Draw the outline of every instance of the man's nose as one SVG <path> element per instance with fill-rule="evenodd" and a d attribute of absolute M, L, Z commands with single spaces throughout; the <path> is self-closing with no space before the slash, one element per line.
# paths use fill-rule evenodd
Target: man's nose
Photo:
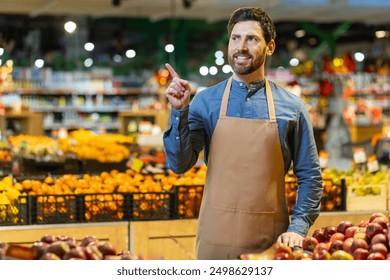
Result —
<path fill-rule="evenodd" d="M 248 50 L 247 41 L 245 40 L 243 40 L 239 43 L 238 48 L 240 50 L 248 51 L 246 50 Z"/>

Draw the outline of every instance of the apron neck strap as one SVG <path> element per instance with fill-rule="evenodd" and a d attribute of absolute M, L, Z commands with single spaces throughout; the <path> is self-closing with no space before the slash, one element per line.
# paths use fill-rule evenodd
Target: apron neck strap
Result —
<path fill-rule="evenodd" d="M 265 77 L 265 87 L 267 100 L 270 122 L 275 122 L 276 124 L 276 116 L 274 102 L 271 88 L 269 83 L 267 79 Z M 228 101 L 229 98 L 232 81 L 233 77 L 230 77 L 227 82 L 224 92 L 221 105 L 219 118 L 223 118 L 226 117 Z"/>

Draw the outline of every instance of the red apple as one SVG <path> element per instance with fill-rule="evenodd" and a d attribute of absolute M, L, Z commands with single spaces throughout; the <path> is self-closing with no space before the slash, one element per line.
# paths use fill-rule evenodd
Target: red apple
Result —
<path fill-rule="evenodd" d="M 87 258 L 87 257 L 82 247 L 78 246 L 77 247 L 71 248 L 69 252 L 65 254 L 62 258 L 64 260 L 78 259 L 82 260 L 86 260 Z"/>
<path fill-rule="evenodd" d="M 368 240 L 371 240 L 376 234 L 383 233 L 383 228 L 380 224 L 371 222 L 371 223 L 368 224 L 366 228 L 366 232 Z"/>
<path fill-rule="evenodd" d="M 354 239 L 351 237 L 346 239 L 345 239 L 343 243 L 343 250 L 349 253 L 351 253 L 351 250 L 350 250 L 352 243 Z"/>
<path fill-rule="evenodd" d="M 367 234 L 362 232 L 355 232 L 353 239 L 361 239 L 367 241 Z"/>
<path fill-rule="evenodd" d="M 331 236 L 329 241 L 332 242 L 336 240 L 339 240 L 343 241 L 345 239 L 345 235 L 344 234 L 340 232 L 337 232 L 335 233 Z"/>
<path fill-rule="evenodd" d="M 118 255 L 105 255 L 103 259 L 106 260 L 121 260 L 121 257 Z"/>
<path fill-rule="evenodd" d="M 91 243 L 95 243 L 98 244 L 99 242 L 98 238 L 96 236 L 88 235 L 86 236 L 81 240 L 80 245 L 80 246 L 84 247 Z"/>
<path fill-rule="evenodd" d="M 337 227 L 333 226 L 328 226 L 324 228 L 324 231 L 325 241 L 329 241 L 331 236 L 335 233 L 337 232 Z"/>
<path fill-rule="evenodd" d="M 320 249 L 318 250 L 314 252 L 313 251 L 312 258 L 314 260 L 329 260 L 331 258 L 331 254 L 326 250 L 324 249 Z"/>
<path fill-rule="evenodd" d="M 45 235 L 39 240 L 42 242 L 44 242 L 50 244 L 55 242 L 59 240 L 58 236 L 52 235 Z"/>
<path fill-rule="evenodd" d="M 385 234 L 379 233 L 380 234 L 376 234 L 371 240 L 370 245 L 375 245 L 373 244 L 381 243 L 385 245 L 386 247 L 388 243 L 388 242 Z"/>
<path fill-rule="evenodd" d="M 40 260 L 61 260 L 60 257 L 53 253 L 47 252 L 43 254 L 39 259 Z"/>
<path fill-rule="evenodd" d="M 369 222 L 371 222 L 377 217 L 382 217 L 387 218 L 385 214 L 382 212 L 378 212 L 371 214 L 371 215 L 369 219 Z"/>
<path fill-rule="evenodd" d="M 302 246 L 303 250 L 306 250 L 312 252 L 314 251 L 314 249 L 318 243 L 319 243 L 317 239 L 312 236 L 308 236 L 304 238 L 302 242 Z"/>
<path fill-rule="evenodd" d="M 337 228 L 337 232 L 339 232 L 343 234 L 345 234 L 346 229 L 354 225 L 351 221 L 344 221 L 346 220 L 342 221 L 338 224 Z"/>
<path fill-rule="evenodd" d="M 336 240 L 332 242 L 329 248 L 329 253 L 331 254 L 336 251 L 339 250 L 343 250 L 343 247 L 344 241 L 340 240 Z"/>
<path fill-rule="evenodd" d="M 104 256 L 107 255 L 116 255 L 116 249 L 113 245 L 112 243 L 108 242 L 101 242 L 98 244 L 98 248 Z"/>
<path fill-rule="evenodd" d="M 370 253 L 379 253 L 383 255 L 384 258 L 387 255 L 388 251 L 387 247 L 381 243 L 376 243 L 378 244 L 373 244 L 370 248 Z"/>
<path fill-rule="evenodd" d="M 355 232 L 358 227 L 359 226 L 350 226 L 352 227 L 348 227 L 345 231 L 344 236 L 345 234 L 345 239 L 353 237 Z"/>
<path fill-rule="evenodd" d="M 317 229 L 313 231 L 312 237 L 316 238 L 318 242 L 318 243 L 325 242 L 324 229 L 320 228 L 322 229 Z"/>
<path fill-rule="evenodd" d="M 351 254 L 346 252 L 342 250 L 338 250 L 334 252 L 331 255 L 331 260 L 352 260 L 354 259 L 352 255 Z"/>
<path fill-rule="evenodd" d="M 353 256 L 355 260 L 366 260 L 369 254 L 370 254 L 368 250 L 363 248 L 357 248 L 357 249 L 353 251 L 352 256 Z"/>
<path fill-rule="evenodd" d="M 48 252 L 56 254 L 59 258 L 61 258 L 67 253 L 70 251 L 70 248 L 68 244 L 64 241 L 58 241 L 51 243 L 49 247 L 45 250 L 45 253 Z"/>
<path fill-rule="evenodd" d="M 369 220 L 363 220 L 359 222 L 358 227 L 366 227 L 369 222 Z"/>
<path fill-rule="evenodd" d="M 370 253 L 367 258 L 367 260 L 385 260 L 385 257 L 380 253 L 376 252 L 374 253 Z"/>
<path fill-rule="evenodd" d="M 329 247 L 328 243 L 322 242 L 321 242 L 317 244 L 313 251 L 313 253 L 317 251 L 324 250 L 329 251 L 330 248 Z"/>
<path fill-rule="evenodd" d="M 373 223 L 377 223 L 381 225 L 383 229 L 387 229 L 388 219 L 383 217 L 377 217 L 371 222 Z"/>
<path fill-rule="evenodd" d="M 366 227 L 358 227 L 355 231 L 355 233 L 366 233 Z"/>
<path fill-rule="evenodd" d="M 101 260 L 103 259 L 103 255 L 100 251 L 95 243 L 91 243 L 86 246 L 81 248 L 85 248 L 83 250 L 86 255 L 88 260 Z"/>
<path fill-rule="evenodd" d="M 274 260 L 288 260 L 292 259 L 292 254 L 291 256 L 288 252 L 282 251 L 281 252 L 277 252 L 274 256 Z"/>
<path fill-rule="evenodd" d="M 122 251 L 119 255 L 121 258 L 121 260 L 138 260 L 138 257 L 134 255 L 131 251 L 127 250 L 128 251 Z"/>
<path fill-rule="evenodd" d="M 39 241 L 37 241 L 33 243 L 32 248 L 33 254 L 34 252 L 35 259 L 40 259 L 50 245 L 51 244 Z"/>
<path fill-rule="evenodd" d="M 364 239 L 356 238 L 356 239 L 354 238 L 350 248 L 350 252 L 352 253 L 358 248 L 362 248 L 368 250 L 369 248 L 368 244 Z"/>
<path fill-rule="evenodd" d="M 292 255 L 292 259 L 295 260 L 310 260 L 312 259 L 310 254 L 306 252 L 301 249 L 302 250 L 293 250 Z"/>
<path fill-rule="evenodd" d="M 2 257 L 6 256 L 6 253 L 9 245 L 7 244 L 9 243 L 1 242 L 0 243 L 0 259 L 1 261 Z"/>

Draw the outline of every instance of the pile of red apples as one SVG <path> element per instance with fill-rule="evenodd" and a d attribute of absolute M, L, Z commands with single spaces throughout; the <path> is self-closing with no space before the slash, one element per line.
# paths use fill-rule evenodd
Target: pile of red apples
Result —
<path fill-rule="evenodd" d="M 389 225 L 390 215 L 380 212 L 372 214 L 367 220 L 362 220 L 359 224 L 355 225 L 350 221 L 346 220 L 342 221 L 336 226 L 328 226 L 324 228 L 314 230 L 313 234 L 304 238 L 302 245 L 303 253 L 306 253 L 305 258 L 316 260 L 328 260 L 332 259 L 337 260 L 390 260 L 389 246 L 390 234 Z"/>
<path fill-rule="evenodd" d="M 144 259 L 140 256 L 136 256 L 127 250 L 125 251 L 117 252 L 117 250 L 112 243 L 105 241 L 100 241 L 97 237 L 90 235 L 85 236 L 81 241 L 77 241 L 76 238 L 67 236 L 45 235 L 39 240 L 33 243 L 32 246 L 25 246 L 3 243 L 5 242 L 0 242 L 0 259 L 11 259 L 34 260 L 137 260 Z"/>

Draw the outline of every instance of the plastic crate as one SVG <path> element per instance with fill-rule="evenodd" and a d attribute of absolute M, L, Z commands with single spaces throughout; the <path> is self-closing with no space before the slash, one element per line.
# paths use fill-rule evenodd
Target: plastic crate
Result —
<path fill-rule="evenodd" d="M 129 203 L 131 194 L 127 193 L 97 193 L 93 194 L 85 194 L 81 196 L 82 200 L 81 206 L 82 205 L 81 213 L 82 212 L 81 216 L 83 222 L 94 222 L 117 221 L 121 221 L 130 220 L 131 210 Z"/>
<path fill-rule="evenodd" d="M 341 156 L 344 158 L 353 159 L 354 157 L 354 149 L 358 147 L 362 147 L 364 150 L 367 156 L 373 154 L 374 152 L 374 148 L 371 144 L 371 141 L 369 140 L 365 141 L 362 141 L 353 143 L 351 142 L 346 143 L 341 146 Z"/>
<path fill-rule="evenodd" d="M 12 173 L 12 163 L 13 165 L 12 161 L 10 161 L 0 160 L 0 177 L 5 176 L 7 176 Z"/>
<path fill-rule="evenodd" d="M 324 212 L 335 211 L 345 211 L 346 209 L 346 194 L 345 179 L 341 179 L 341 183 L 339 184 L 334 184 L 332 180 L 330 179 L 323 179 L 323 185 L 324 189 L 322 198 L 321 199 L 321 203 L 320 210 Z M 330 185 L 326 186 L 328 181 Z"/>
<path fill-rule="evenodd" d="M 34 158 L 22 157 L 20 160 L 20 168 L 22 174 L 31 174 L 35 175 L 51 173 L 52 174 L 66 174 L 70 173 L 73 174 L 77 174 L 81 173 L 81 162 L 77 159 L 73 158 L 69 158 L 54 160 L 56 159 L 47 160 Z"/>
<path fill-rule="evenodd" d="M 29 196 L 29 201 L 31 217 L 31 224 L 51 224 L 74 223 L 83 221 L 81 217 L 82 209 L 81 205 L 83 200 L 81 195 L 74 195 L 69 194 L 65 195 L 39 195 Z"/>
<path fill-rule="evenodd" d="M 130 211 L 130 215 L 129 220 L 166 220 L 175 218 L 176 214 L 175 205 L 175 193 L 165 192 L 146 192 L 144 193 L 130 193 L 130 199 L 129 203 Z"/>
<path fill-rule="evenodd" d="M 100 162 L 96 160 L 83 160 L 82 163 L 82 173 L 98 174 L 104 171 L 117 170 L 121 172 L 122 172 L 126 171 L 127 167 L 127 159 L 119 162 Z"/>
<path fill-rule="evenodd" d="M 14 203 L 10 204 L 0 204 L 0 226 L 26 225 L 30 223 L 29 218 L 28 204 L 28 200 L 27 197 L 19 197 Z"/>
<path fill-rule="evenodd" d="M 176 206 L 175 206 L 177 213 L 177 218 L 187 219 L 194 218 L 198 218 L 203 194 L 204 185 L 194 185 L 190 186 L 184 185 L 182 186 L 174 186 L 174 191 L 176 198 Z"/>

